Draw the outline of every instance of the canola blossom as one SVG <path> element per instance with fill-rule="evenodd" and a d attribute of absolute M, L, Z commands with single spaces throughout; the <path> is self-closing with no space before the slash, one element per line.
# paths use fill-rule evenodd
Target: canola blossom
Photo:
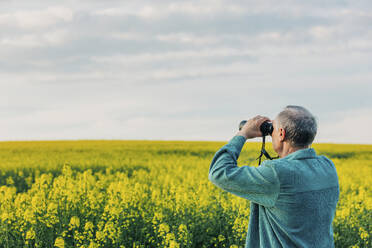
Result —
<path fill-rule="evenodd" d="M 116 247 L 120 248 L 151 247 L 226 247 L 234 248 L 243 247 L 249 219 L 249 201 L 223 191 L 213 185 L 208 179 L 208 171 L 212 157 L 225 142 L 141 141 L 45 141 L 41 142 L 0 142 L 0 247 Z M 340 198 L 333 223 L 335 243 L 335 247 L 371 247 L 372 199 L 371 179 L 372 175 L 372 145 L 352 145 L 316 144 L 312 145 L 318 153 L 328 156 L 335 163 L 340 183 Z M 238 161 L 239 165 L 257 165 L 256 157 L 260 148 L 260 143 L 246 143 Z M 268 149 L 270 154 L 274 154 L 272 150 Z"/>

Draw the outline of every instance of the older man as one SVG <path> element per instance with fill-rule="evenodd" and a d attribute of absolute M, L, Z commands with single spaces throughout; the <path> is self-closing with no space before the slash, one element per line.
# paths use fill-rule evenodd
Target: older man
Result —
<path fill-rule="evenodd" d="M 332 223 L 339 196 L 339 186 L 337 173 L 333 162 L 324 156 L 318 156 L 311 146 L 317 131 L 317 124 L 313 115 L 303 107 L 297 106 L 287 106 L 272 122 L 273 126 L 272 141 L 273 148 L 280 158 L 276 160 L 266 160 L 258 167 L 245 166 L 237 167 L 237 160 L 245 141 L 248 139 L 262 136 L 259 126 L 266 121 L 270 121 L 268 117 L 257 116 L 249 120 L 233 138 L 215 154 L 209 169 L 209 179 L 217 186 L 231 193 L 251 201 L 248 231 L 246 239 L 246 247 L 314 247 L 318 248 L 325 247 L 334 247 Z"/>

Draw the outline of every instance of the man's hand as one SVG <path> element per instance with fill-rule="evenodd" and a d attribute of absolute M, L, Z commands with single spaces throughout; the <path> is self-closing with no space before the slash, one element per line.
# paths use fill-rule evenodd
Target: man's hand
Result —
<path fill-rule="evenodd" d="M 251 119 L 250 119 L 246 122 L 242 128 L 236 135 L 240 135 L 246 137 L 244 138 L 249 139 L 262 136 L 260 129 L 261 124 L 266 121 L 270 121 L 271 120 L 267 117 L 264 117 L 259 115 L 255 117 Z"/>

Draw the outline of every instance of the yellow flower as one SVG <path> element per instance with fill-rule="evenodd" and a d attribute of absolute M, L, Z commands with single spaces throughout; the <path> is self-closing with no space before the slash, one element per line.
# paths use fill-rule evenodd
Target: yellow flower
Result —
<path fill-rule="evenodd" d="M 223 242 L 225 239 L 226 238 L 222 235 L 219 235 L 218 238 L 219 242 Z"/>
<path fill-rule="evenodd" d="M 61 237 L 57 237 L 55 241 L 54 246 L 58 248 L 63 248 L 65 247 L 65 243 L 63 238 Z"/>
<path fill-rule="evenodd" d="M 163 223 L 159 225 L 159 233 L 163 236 L 165 236 L 170 230 L 169 225 L 165 223 Z"/>
<path fill-rule="evenodd" d="M 34 240 L 35 238 L 35 231 L 32 229 L 31 229 L 27 231 L 26 235 L 26 239 L 29 240 Z"/>
<path fill-rule="evenodd" d="M 94 226 L 92 222 L 88 221 L 88 223 L 87 221 L 84 227 L 85 230 L 87 231 L 92 230 Z"/>
<path fill-rule="evenodd" d="M 362 240 L 367 240 L 369 236 L 368 232 L 362 228 L 359 228 L 360 236 Z"/>
<path fill-rule="evenodd" d="M 169 248 L 179 248 L 180 246 L 176 241 L 172 240 L 169 242 Z"/>
<path fill-rule="evenodd" d="M 78 228 L 80 225 L 80 221 L 79 217 L 75 216 L 72 216 L 70 220 L 70 224 L 69 222 L 70 227 L 74 228 Z"/>
<path fill-rule="evenodd" d="M 1 215 L 1 221 L 5 222 L 9 217 L 9 216 L 8 212 L 3 212 Z"/>

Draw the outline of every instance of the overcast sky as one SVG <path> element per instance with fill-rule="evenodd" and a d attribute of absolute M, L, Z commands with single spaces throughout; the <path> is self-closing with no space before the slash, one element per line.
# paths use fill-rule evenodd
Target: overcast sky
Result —
<path fill-rule="evenodd" d="M 0 8 L 0 140 L 100 139 L 213 140 L 227 141 L 235 134 L 240 120 L 260 114 L 272 118 L 287 105 L 301 105 L 307 108 L 318 118 L 319 126 L 316 142 L 361 143 L 372 143 L 372 4 L 371 0 L 291 1 L 286 0 L 242 1 L 139 1 L 20 1 L 1 0 Z"/>

